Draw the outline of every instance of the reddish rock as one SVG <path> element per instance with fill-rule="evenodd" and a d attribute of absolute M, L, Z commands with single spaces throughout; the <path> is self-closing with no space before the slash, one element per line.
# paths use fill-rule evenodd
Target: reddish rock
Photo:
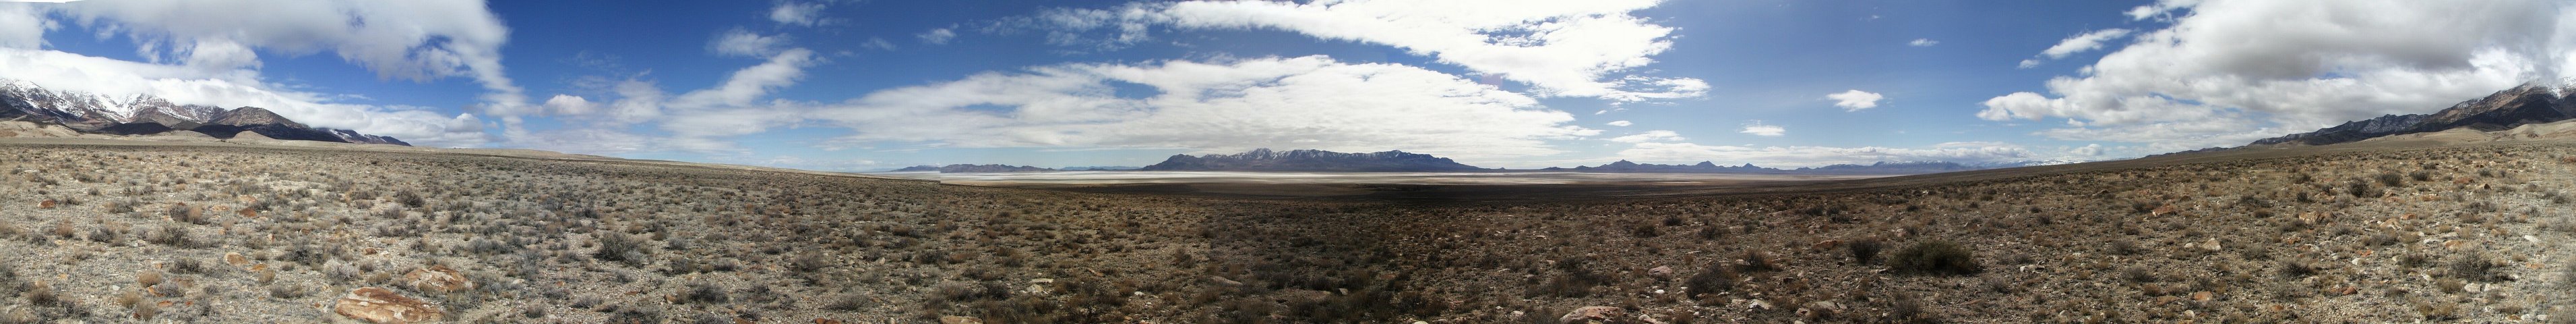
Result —
<path fill-rule="evenodd" d="M 435 322 L 443 319 L 444 313 L 438 308 L 420 300 L 404 296 L 387 289 L 376 287 L 364 287 L 353 290 L 339 299 L 333 307 L 335 313 L 350 318 L 380 324 L 402 324 Z"/>

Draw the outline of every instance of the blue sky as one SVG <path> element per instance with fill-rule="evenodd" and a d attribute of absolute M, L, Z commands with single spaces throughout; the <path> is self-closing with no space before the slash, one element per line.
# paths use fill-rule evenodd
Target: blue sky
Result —
<path fill-rule="evenodd" d="M 1792 167 L 1884 161 L 1998 162 L 2111 159 L 2244 142 L 2390 113 L 2422 113 L 2526 82 L 2558 80 L 2575 38 L 2567 4 L 2505 0 L 2468 5 L 2415 1 L 1599 1 L 1332 1 L 1303 3 L 1059 1 L 743 1 L 638 3 L 629 1 L 170 1 L 94 0 L 60 4 L 0 4 L 0 75 L 65 90 L 153 94 L 192 104 L 268 106 L 305 123 L 391 135 L 435 146 L 541 149 L 612 156 L 837 170 L 882 169 L 922 164 L 991 163 L 1046 166 L 1147 165 L 1171 154 L 1231 153 L 1252 148 L 1423 152 L 1479 166 L 1522 168 L 1600 164 L 1622 159 L 1653 163 L 1718 163 Z"/>

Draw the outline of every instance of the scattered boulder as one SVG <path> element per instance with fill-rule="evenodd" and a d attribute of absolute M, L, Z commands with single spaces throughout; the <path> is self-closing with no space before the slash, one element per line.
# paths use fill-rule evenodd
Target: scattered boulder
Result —
<path fill-rule="evenodd" d="M 1669 280 L 1673 278 L 1674 274 L 1674 270 L 1669 266 L 1658 266 L 1647 271 L 1648 275 L 1659 280 Z"/>
<path fill-rule="evenodd" d="M 404 280 L 415 290 L 425 292 L 451 293 L 474 290 L 475 284 L 454 270 L 446 267 L 434 265 L 412 271 L 404 276 Z"/>
<path fill-rule="evenodd" d="M 1560 323 L 1571 324 L 1596 323 L 1621 323 L 1626 317 L 1625 310 L 1616 307 L 1602 306 L 1589 306 L 1576 309 L 1560 317 Z"/>
<path fill-rule="evenodd" d="M 443 319 L 444 315 L 442 310 L 423 301 L 401 295 L 385 288 L 373 287 L 363 287 L 351 291 L 338 300 L 333 308 L 335 313 L 350 318 L 380 324 L 402 324 L 435 322 Z"/>

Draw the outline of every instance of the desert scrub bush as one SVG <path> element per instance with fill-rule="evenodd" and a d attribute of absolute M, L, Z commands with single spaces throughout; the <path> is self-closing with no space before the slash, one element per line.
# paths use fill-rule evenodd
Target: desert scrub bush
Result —
<path fill-rule="evenodd" d="M 599 246 L 598 250 L 592 253 L 593 258 L 603 260 L 623 262 L 634 264 L 644 262 L 645 255 L 643 251 L 644 243 L 640 239 L 626 233 L 613 231 L 605 231 L 600 233 L 598 240 Z"/>
<path fill-rule="evenodd" d="M 1738 270 L 1744 272 L 1756 272 L 1775 271 L 1781 269 L 1776 258 L 1766 253 L 1758 251 L 1747 251 L 1742 263 L 1738 265 Z"/>
<path fill-rule="evenodd" d="M 1900 273 L 1960 275 L 1972 274 L 1983 270 L 1976 261 L 1973 251 L 1957 243 L 1943 240 L 1932 240 L 1913 245 L 1898 251 L 1889 259 L 1890 269 Z"/>
<path fill-rule="evenodd" d="M 724 288 L 707 282 L 698 282 L 690 285 L 681 299 L 687 302 L 706 304 L 718 304 L 727 303 L 732 300 Z"/>
<path fill-rule="evenodd" d="M 1860 238 L 1849 243 L 1845 246 L 1847 251 L 1853 258 L 1855 263 L 1860 264 L 1867 264 L 1874 261 L 1883 248 L 1883 244 L 1877 238 Z"/>
<path fill-rule="evenodd" d="M 2507 275 L 2497 263 L 2482 254 L 2469 253 L 2452 262 L 2449 266 L 2450 274 L 2455 277 L 2464 280 L 2484 282 L 2496 282 L 2508 279 Z"/>
<path fill-rule="evenodd" d="M 2120 239 L 2110 242 L 2108 253 L 2118 255 L 2133 255 L 2144 252 L 2135 241 L 2127 239 Z"/>
<path fill-rule="evenodd" d="M 1685 285 L 1690 295 L 1704 295 L 1713 296 L 1718 293 L 1732 289 L 1738 277 L 1722 264 L 1713 264 L 1685 280 Z"/>

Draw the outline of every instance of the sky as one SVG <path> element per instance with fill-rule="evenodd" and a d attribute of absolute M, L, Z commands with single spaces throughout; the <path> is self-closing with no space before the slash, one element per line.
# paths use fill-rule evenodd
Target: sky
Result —
<path fill-rule="evenodd" d="M 2576 5 L 2555 1 L 2290 0 L 2020 1 L 1421 0 L 1417 1 L 660 1 L 90 0 L 65 3 L 0 3 L 0 76 L 54 89 L 160 96 L 181 104 L 264 107 L 306 124 L 398 137 L 422 146 L 536 149 L 621 157 L 848 171 L 960 163 L 1046 166 L 1143 166 L 1173 154 L 1223 154 L 1259 148 L 1424 152 L 1483 167 L 1528 168 L 1601 164 L 1613 161 L 1802 167 L 1896 161 L 1986 163 L 2107 160 L 2248 142 L 2388 114 L 2427 113 L 2520 84 L 2563 82 L 2576 54 Z"/>

